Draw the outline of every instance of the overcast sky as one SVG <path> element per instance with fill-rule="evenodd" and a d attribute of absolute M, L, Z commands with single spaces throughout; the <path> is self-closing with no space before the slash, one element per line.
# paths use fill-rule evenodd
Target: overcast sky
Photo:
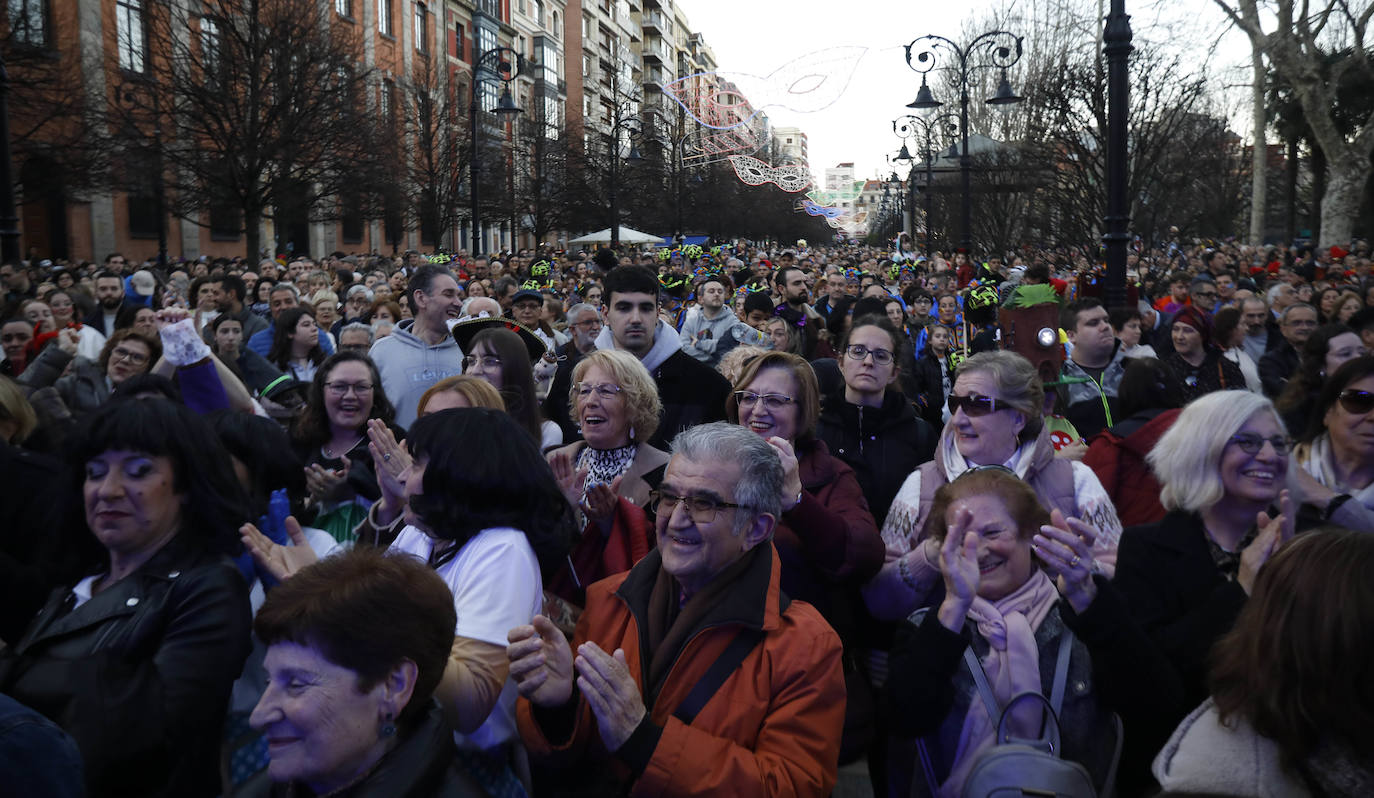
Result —
<path fill-rule="evenodd" d="M 843 95 L 827 109 L 802 115 L 777 108 L 765 108 L 774 126 L 796 125 L 808 134 L 811 165 L 818 179 L 823 179 L 824 169 L 843 161 L 854 161 L 858 178 L 888 171 L 883 155 L 895 153 L 901 143 L 892 133 L 891 120 L 910 111 L 903 106 L 915 97 L 921 79 L 904 63 L 903 45 L 924 34 L 940 34 L 959 41 L 964 21 L 1001 4 L 992 0 L 830 0 L 677 0 L 693 30 L 701 32 L 716 54 L 721 70 L 765 75 L 794 58 L 841 45 L 868 47 Z M 1177 39 L 1181 34 L 1161 26 L 1170 19 L 1186 18 L 1184 32 L 1216 41 L 1222 28 L 1221 13 L 1211 0 L 1171 0 L 1166 3 L 1126 0 L 1136 36 Z M 1218 61 L 1248 63 L 1248 42 L 1235 32 L 1221 38 L 1227 43 Z M 1216 80 L 1232 90 L 1247 77 L 1231 74 Z"/>

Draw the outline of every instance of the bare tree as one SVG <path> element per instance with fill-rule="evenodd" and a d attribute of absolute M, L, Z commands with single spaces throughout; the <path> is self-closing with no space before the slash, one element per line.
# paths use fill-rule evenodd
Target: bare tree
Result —
<path fill-rule="evenodd" d="M 1326 184 L 1321 200 L 1322 209 L 1319 242 L 1321 246 L 1349 243 L 1365 186 L 1374 172 L 1374 109 L 1352 134 L 1342 130 L 1335 117 L 1337 87 L 1351 79 L 1367 85 L 1374 82 L 1374 69 L 1367 50 L 1366 35 L 1374 9 L 1374 3 L 1352 3 L 1347 0 L 1329 0 L 1314 4 L 1292 0 L 1214 0 L 1230 20 L 1249 37 L 1254 49 L 1263 53 L 1279 76 L 1291 86 L 1328 166 Z M 1332 65 L 1327 57 L 1330 51 L 1349 48 L 1349 56 Z M 1266 21 L 1274 22 L 1270 31 L 1264 30 Z"/>
<path fill-rule="evenodd" d="M 277 212 L 278 226 L 299 229 L 305 220 L 338 218 L 342 209 L 337 199 L 348 189 L 372 181 L 382 152 L 370 94 L 377 89 L 374 72 L 360 63 L 361 41 L 355 26 L 338 25 L 332 18 L 332 6 L 312 0 L 206 0 L 193 15 L 176 4 L 151 6 L 147 27 L 148 52 L 143 90 L 126 90 L 111 107 L 111 126 L 127 153 L 146 148 L 155 127 L 160 134 L 160 151 L 172 213 L 202 225 L 203 211 L 236 212 L 251 256 L 260 252 L 260 219 L 269 209 Z M 279 239 L 291 237 L 291 230 L 278 230 Z M 381 114 L 395 113 L 395 108 L 381 108 Z"/>

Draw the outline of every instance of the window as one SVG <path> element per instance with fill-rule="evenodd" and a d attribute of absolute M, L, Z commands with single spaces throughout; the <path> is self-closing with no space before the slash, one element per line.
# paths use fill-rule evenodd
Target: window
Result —
<path fill-rule="evenodd" d="M 490 28 L 482 26 L 477 26 L 477 50 L 474 54 L 475 59 L 483 54 L 498 47 L 498 43 L 496 34 L 494 30 Z"/>
<path fill-rule="evenodd" d="M 8 0 L 7 4 L 13 39 L 16 43 L 33 47 L 44 47 L 48 45 L 48 10 L 46 0 Z"/>
<path fill-rule="evenodd" d="M 392 36 L 392 4 L 391 0 L 378 0 L 378 31 L 381 35 Z"/>
<path fill-rule="evenodd" d="M 241 237 L 242 223 L 241 210 L 235 198 L 223 187 L 215 188 L 208 209 L 211 236 L 212 240 L 237 240 Z"/>
<path fill-rule="evenodd" d="M 550 26 L 550 30 L 554 38 L 561 38 L 563 22 L 561 12 L 554 10 L 552 13 L 552 21 Z"/>
<path fill-rule="evenodd" d="M 141 73 L 145 68 L 145 36 L 142 0 L 117 0 L 117 37 L 119 66 L 125 70 Z"/>
<path fill-rule="evenodd" d="M 207 84 L 215 84 L 220 76 L 221 64 L 221 37 L 217 21 L 211 17 L 202 17 L 200 21 L 200 36 L 201 40 L 203 76 Z"/>
<path fill-rule="evenodd" d="M 527 0 L 517 0 L 517 8 L 519 13 L 524 14 L 528 14 L 528 5 Z"/>
<path fill-rule="evenodd" d="M 462 22 L 455 23 L 450 42 L 450 49 L 452 57 L 462 60 L 466 60 L 466 29 Z"/>
<path fill-rule="evenodd" d="M 343 243 L 350 244 L 361 244 L 364 236 L 364 222 L 360 197 L 356 191 L 349 191 L 344 193 L 341 204 L 341 234 Z"/>
<path fill-rule="evenodd" d="M 414 27 L 415 47 L 418 52 L 428 52 L 428 27 L 427 10 L 425 4 L 421 2 L 416 2 L 414 8 Z"/>
<path fill-rule="evenodd" d="M 382 82 L 381 87 L 381 108 L 384 118 L 389 121 L 394 121 L 396 117 L 395 86 L 393 81 L 387 79 Z"/>
<path fill-rule="evenodd" d="M 352 7 L 352 0 L 335 0 L 334 4 L 336 12 L 340 16 L 350 18 L 353 16 Z"/>

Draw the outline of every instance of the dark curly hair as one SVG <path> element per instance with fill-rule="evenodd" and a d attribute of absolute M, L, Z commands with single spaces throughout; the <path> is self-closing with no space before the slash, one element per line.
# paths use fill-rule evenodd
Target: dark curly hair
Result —
<path fill-rule="evenodd" d="M 457 542 L 435 566 L 451 559 L 466 542 L 486 528 L 507 527 L 523 530 L 545 573 L 554 573 L 568 550 L 574 526 L 573 514 L 537 444 L 508 413 L 488 408 L 460 408 L 431 413 L 417 420 L 407 433 L 414 461 L 425 463 L 421 494 L 411 498 L 411 507 L 434 537 Z"/>
<path fill-rule="evenodd" d="M 378 418 L 391 427 L 395 418 L 395 410 L 384 392 L 378 369 L 370 357 L 362 353 L 344 350 L 329 356 L 318 368 L 309 388 L 306 405 L 292 426 L 292 438 L 312 448 L 328 442 L 332 436 L 325 406 L 324 387 L 332 371 L 339 365 L 349 362 L 360 362 L 367 366 L 373 386 L 371 410 L 367 419 Z"/>

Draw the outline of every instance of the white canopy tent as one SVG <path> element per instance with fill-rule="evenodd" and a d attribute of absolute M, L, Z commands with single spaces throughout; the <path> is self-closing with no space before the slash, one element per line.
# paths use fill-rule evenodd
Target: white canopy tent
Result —
<path fill-rule="evenodd" d="M 662 241 L 662 237 L 641 232 L 624 226 L 619 226 L 619 242 L 628 244 L 657 243 Z M 610 242 L 612 238 L 611 229 L 608 228 L 570 240 L 569 244 L 581 244 Z"/>

